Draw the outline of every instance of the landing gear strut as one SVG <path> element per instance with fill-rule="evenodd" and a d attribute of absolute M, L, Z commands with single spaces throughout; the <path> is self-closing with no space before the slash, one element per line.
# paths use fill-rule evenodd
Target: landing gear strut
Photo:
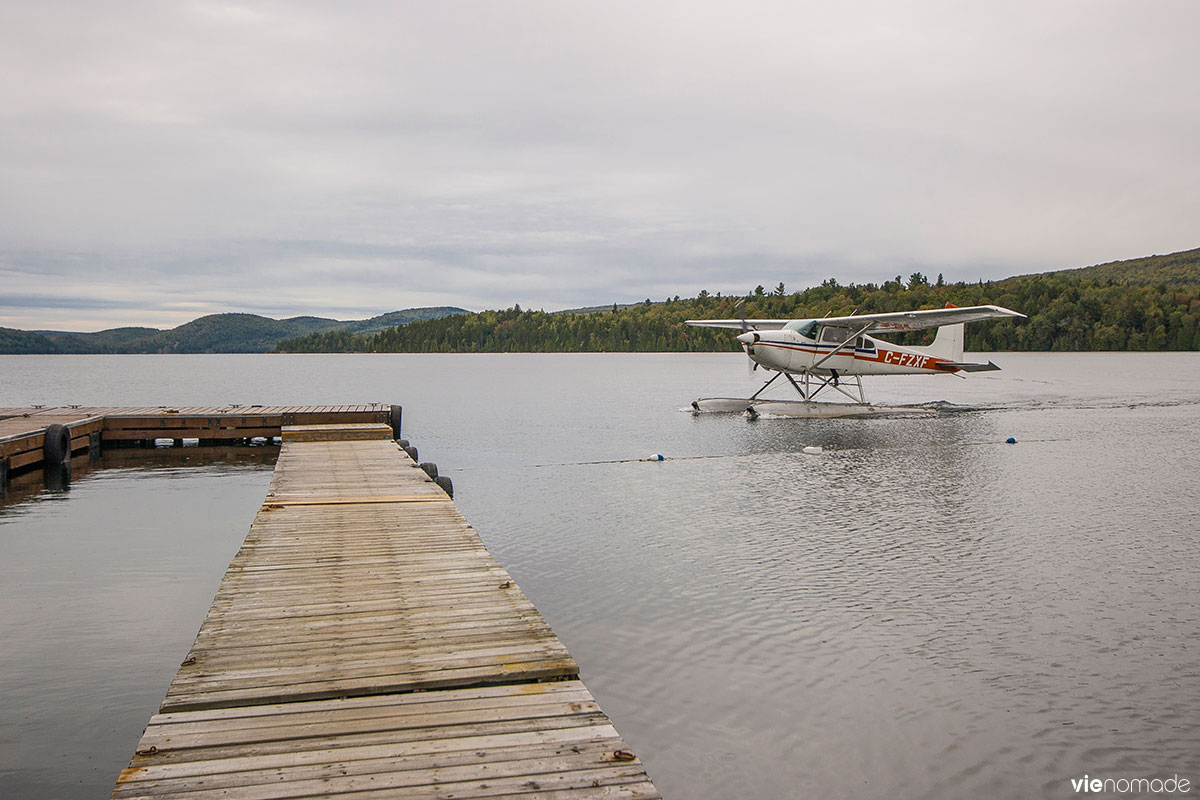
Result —
<path fill-rule="evenodd" d="M 795 379 L 792 374 L 780 370 L 749 398 L 750 403 L 755 400 L 783 374 L 792 385 L 804 401 L 811 401 L 823 390 L 829 386 L 856 403 L 867 404 L 860 376 L 841 377 L 836 370 L 830 370 L 827 376 L 805 371 L 801 374 L 802 384 Z"/>
<path fill-rule="evenodd" d="M 749 401 L 753 401 L 764 391 L 769 387 L 782 375 L 787 373 L 781 372 L 776 372 L 776 374 L 772 377 L 749 398 Z M 795 381 L 788 375 L 789 381 L 790 379 L 794 385 Z M 798 392 L 800 388 L 797 386 Z M 803 392 L 801 392 L 801 393 L 803 397 Z"/>

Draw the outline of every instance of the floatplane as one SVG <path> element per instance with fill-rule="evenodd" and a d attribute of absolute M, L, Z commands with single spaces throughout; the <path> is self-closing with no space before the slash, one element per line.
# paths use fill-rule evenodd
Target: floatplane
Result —
<path fill-rule="evenodd" d="M 862 386 L 862 376 L 885 375 L 944 375 L 999 370 L 993 362 L 980 363 L 964 362 L 965 324 L 996 318 L 1026 318 L 1023 314 L 993 305 L 976 306 L 792 320 L 760 319 L 687 320 L 688 325 L 739 330 L 737 338 L 754 365 L 775 373 L 751 398 L 701 398 L 692 402 L 693 412 L 720 411 L 807 417 L 862 416 L 903 411 L 869 404 Z M 877 338 L 871 334 L 913 331 L 937 327 L 934 341 L 928 346 L 904 346 Z M 759 397 L 782 376 L 799 394 L 800 400 L 766 400 Z M 815 400 L 826 389 L 841 393 L 847 400 Z"/>

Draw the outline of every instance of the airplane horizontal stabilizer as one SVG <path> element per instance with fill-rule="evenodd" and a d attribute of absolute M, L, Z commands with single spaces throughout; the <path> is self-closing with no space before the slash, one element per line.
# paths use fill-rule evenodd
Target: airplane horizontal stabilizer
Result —
<path fill-rule="evenodd" d="M 937 365 L 939 369 L 954 370 L 958 370 L 966 372 L 974 372 L 993 371 L 1000 370 L 1000 367 L 990 361 L 985 364 L 978 363 L 956 362 L 942 362 Z"/>

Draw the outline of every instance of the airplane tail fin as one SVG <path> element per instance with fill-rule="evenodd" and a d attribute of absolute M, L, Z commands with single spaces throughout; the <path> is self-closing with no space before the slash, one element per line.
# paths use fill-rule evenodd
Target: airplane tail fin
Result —
<path fill-rule="evenodd" d="M 921 349 L 933 356 L 949 360 L 953 362 L 961 362 L 964 354 L 965 324 L 938 326 L 934 340 L 930 345 Z"/>
<path fill-rule="evenodd" d="M 965 323 L 938 327 L 932 344 L 921 349 L 933 356 L 955 362 L 961 362 L 964 354 L 965 332 Z M 947 303 L 945 308 L 955 308 L 953 304 Z"/>

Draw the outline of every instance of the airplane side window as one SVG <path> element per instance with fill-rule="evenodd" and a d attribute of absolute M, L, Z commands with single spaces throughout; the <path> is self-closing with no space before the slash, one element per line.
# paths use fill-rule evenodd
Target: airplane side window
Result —
<path fill-rule="evenodd" d="M 872 341 L 863 337 L 859 337 L 857 341 L 857 348 L 864 350 L 873 350 L 875 349 L 874 345 Z"/>
<path fill-rule="evenodd" d="M 844 329 L 827 327 L 823 329 L 821 342 L 839 344 L 849 338 L 851 332 Z"/>

